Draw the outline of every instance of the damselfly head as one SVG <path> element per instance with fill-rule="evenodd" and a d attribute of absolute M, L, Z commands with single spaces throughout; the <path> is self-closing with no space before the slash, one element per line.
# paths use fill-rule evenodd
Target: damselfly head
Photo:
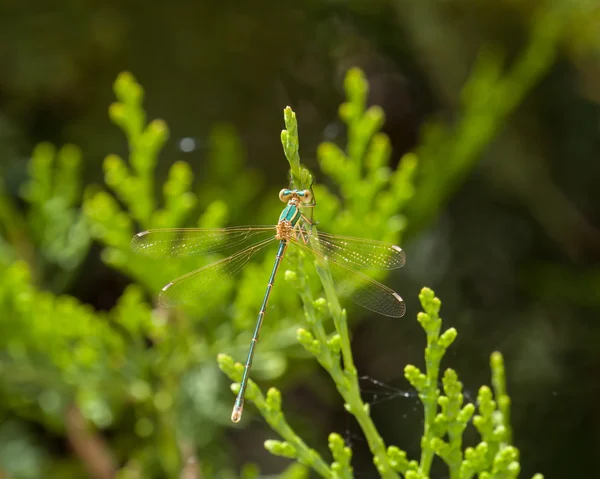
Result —
<path fill-rule="evenodd" d="M 292 199 L 299 199 L 302 203 L 307 204 L 311 202 L 313 198 L 312 192 L 309 190 L 298 190 L 282 189 L 279 194 L 279 197 L 282 202 L 288 202 Z"/>

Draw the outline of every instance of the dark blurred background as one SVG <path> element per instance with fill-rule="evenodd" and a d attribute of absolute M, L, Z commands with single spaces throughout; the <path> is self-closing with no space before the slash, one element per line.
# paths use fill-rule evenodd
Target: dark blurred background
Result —
<path fill-rule="evenodd" d="M 520 62 L 538 70 L 512 72 L 505 105 L 482 105 L 481 119 L 472 123 L 486 122 L 486 110 L 508 106 L 484 144 L 450 143 L 453 149 L 472 148 L 472 153 L 432 210 L 413 204 L 404 241 L 409 264 L 391 281 L 407 300 L 410 318 L 399 323 L 375 317 L 356 323 L 353 342 L 358 370 L 367 377 L 365 390 L 379 389 L 372 412 L 385 440 L 418 456 L 422 409 L 401 374 L 406 363 L 422 364 L 423 334 L 413 317 L 419 309 L 416 299 L 420 286 L 430 286 L 442 300 L 444 321 L 460 333 L 444 364 L 458 370 L 468 393 L 475 397 L 480 384 L 489 384 L 489 353 L 498 349 L 505 355 L 515 443 L 520 449 L 523 478 L 542 471 L 547 478 L 600 477 L 600 407 L 600 268 L 600 6 L 595 2 L 553 1 L 501 2 L 389 0 L 236 1 L 110 2 L 5 2 L 0 7 L 0 169 L 7 193 L 23 208 L 18 189 L 27 179 L 27 161 L 37 142 L 74 143 L 82 149 L 85 183 L 102 183 L 103 158 L 110 152 L 127 153 L 123 134 L 107 120 L 107 107 L 115 100 L 111 86 L 120 71 L 131 71 L 144 88 L 148 118 L 164 118 L 172 133 L 158 164 L 162 176 L 175 160 L 186 160 L 201 179 L 207 153 L 209 132 L 215 123 L 232 123 L 240 136 L 248 168 L 260 171 L 264 191 L 284 185 L 288 169 L 281 150 L 282 108 L 291 104 L 299 120 L 302 161 L 319 176 L 315 149 L 324 140 L 343 142 L 345 130 L 336 112 L 344 97 L 342 82 L 348 67 L 362 67 L 370 84 L 369 103 L 381 105 L 387 116 L 384 130 L 392 141 L 394 166 L 408 151 L 432 155 L 424 146 L 433 125 L 443 125 L 451 131 L 468 114 L 465 97 L 490 94 L 474 85 L 464 90 L 483 49 L 502 59 L 500 76 Z M 356 477 L 373 477 L 368 449 L 355 424 L 335 400 L 324 407 L 315 386 L 289 383 L 284 397 L 297 425 L 322 424 L 322 446 L 329 431 L 342 432 L 354 447 Z M 79 283 L 64 291 L 102 310 L 112 308 L 128 281 L 98 260 L 98 248 L 92 247 Z M 226 432 L 233 465 L 256 461 L 265 472 L 275 473 L 286 464 L 262 451 L 262 442 L 275 435 L 257 418 L 244 428 Z M 49 446 L 39 426 L 38 442 L 45 454 L 64 459 L 73 455 L 67 444 Z M 539 49 L 529 49 L 539 31 L 545 39 Z M 443 175 L 444 148 L 434 151 Z M 397 391 L 372 385 L 372 378 Z M 318 382 L 327 383 L 324 373 L 315 372 Z M 191 151 L 180 140 L 193 139 Z M 546 31 L 540 24 L 553 21 Z"/>

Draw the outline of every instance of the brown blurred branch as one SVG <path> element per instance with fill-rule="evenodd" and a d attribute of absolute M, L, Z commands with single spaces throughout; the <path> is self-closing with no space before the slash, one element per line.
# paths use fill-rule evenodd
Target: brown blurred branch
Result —
<path fill-rule="evenodd" d="M 92 478 L 99 479 L 111 479 L 115 477 L 117 468 L 108 446 L 101 436 L 94 431 L 83 417 L 80 411 L 76 405 L 72 405 L 67 408 L 65 415 L 65 422 L 68 438 L 73 448 L 82 461 L 84 467 Z"/>
<path fill-rule="evenodd" d="M 200 466 L 196 457 L 193 445 L 188 443 L 183 443 L 180 447 L 181 452 L 182 456 L 182 461 L 183 467 L 181 472 L 180 479 L 201 479 Z"/>

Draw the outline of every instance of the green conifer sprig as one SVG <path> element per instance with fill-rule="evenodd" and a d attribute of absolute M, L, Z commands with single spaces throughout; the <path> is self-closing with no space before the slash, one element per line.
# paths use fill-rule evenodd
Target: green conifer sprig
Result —
<path fill-rule="evenodd" d="M 426 334 L 425 363 L 424 373 L 415 365 L 406 365 L 405 377 L 416 390 L 424 406 L 425 417 L 420 460 L 412 460 L 397 446 L 386 447 L 371 418 L 369 405 L 362 400 L 357 371 L 353 361 L 346 312 L 331 285 L 326 265 L 315 262 L 316 275 L 310 273 L 303 253 L 294 257 L 294 268 L 285 272 L 285 279 L 298 293 L 303 303 L 306 327 L 298 328 L 297 340 L 329 374 L 344 402 L 345 409 L 355 417 L 366 438 L 379 474 L 383 478 L 428 479 L 433 461 L 436 455 L 447 464 L 451 479 L 467 479 L 476 474 L 484 478 L 517 477 L 519 471 L 518 452 L 510 443 L 509 409 L 510 401 L 505 389 L 503 363 L 499 352 L 492 356 L 493 385 L 497 395 L 502 398 L 502 409 L 498 410 L 489 388 L 482 387 L 478 398 L 479 414 L 475 415 L 476 406 L 465 402 L 457 372 L 448 368 L 442 376 L 443 393 L 438 389 L 441 362 L 447 350 L 458 337 L 454 327 L 442 332 L 441 302 L 429 288 L 422 288 L 419 297 L 424 311 L 416 317 Z M 346 83 L 348 101 L 340 110 L 341 117 L 349 126 L 348 156 L 335 145 L 325 144 L 320 151 L 320 165 L 330 178 L 342 185 L 353 182 L 354 188 L 340 188 L 345 201 L 325 212 L 325 217 L 335 211 L 342 219 L 333 220 L 335 227 L 343 229 L 344 216 L 363 208 L 351 195 L 369 175 L 369 168 L 384 169 L 388 159 L 382 136 L 373 136 L 382 123 L 382 112 L 376 108 L 365 111 L 366 81 L 358 70 L 348 72 Z M 351 450 L 335 432 L 330 435 L 330 447 L 333 458 L 332 466 L 327 466 L 316 452 L 308 447 L 283 419 L 280 392 L 271 387 L 265 399 L 256 385 L 251 383 L 248 399 L 255 402 L 260 413 L 284 441 L 268 441 L 266 447 L 272 453 L 293 459 L 313 469 L 322 477 L 352 477 Z M 292 183 L 297 188 L 312 187 L 312 176 L 300 164 L 298 133 L 295 114 L 288 106 L 284 113 L 286 128 L 282 133 L 282 146 L 290 164 Z M 384 176 L 388 181 L 375 182 L 376 188 L 358 195 L 376 209 L 371 218 L 375 218 L 391 205 L 385 201 L 386 190 L 411 183 L 416 162 L 411 157 L 393 173 Z M 220 355 L 220 368 L 234 381 L 240 381 L 244 366 Z M 482 442 L 474 448 L 463 449 L 463 435 L 471 420 L 482 436 Z M 318 277 L 323 296 L 314 297 L 315 277 Z M 330 199 L 331 193 L 325 188 L 315 184 L 314 189 Z M 333 332 L 328 331 L 330 317 L 333 321 Z M 392 206 L 399 208 L 405 204 L 401 201 Z M 240 387 L 234 383 L 234 392 Z"/>

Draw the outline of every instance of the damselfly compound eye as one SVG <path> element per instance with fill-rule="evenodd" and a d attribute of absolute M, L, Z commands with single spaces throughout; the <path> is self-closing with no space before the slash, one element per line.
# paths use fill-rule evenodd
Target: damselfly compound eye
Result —
<path fill-rule="evenodd" d="M 311 202 L 313 197 L 312 192 L 309 190 L 305 190 L 303 191 L 302 202 L 306 204 L 307 204 Z"/>
<path fill-rule="evenodd" d="M 282 189 L 279 194 L 279 199 L 283 202 L 288 202 L 292 195 L 292 191 L 288 189 Z"/>

